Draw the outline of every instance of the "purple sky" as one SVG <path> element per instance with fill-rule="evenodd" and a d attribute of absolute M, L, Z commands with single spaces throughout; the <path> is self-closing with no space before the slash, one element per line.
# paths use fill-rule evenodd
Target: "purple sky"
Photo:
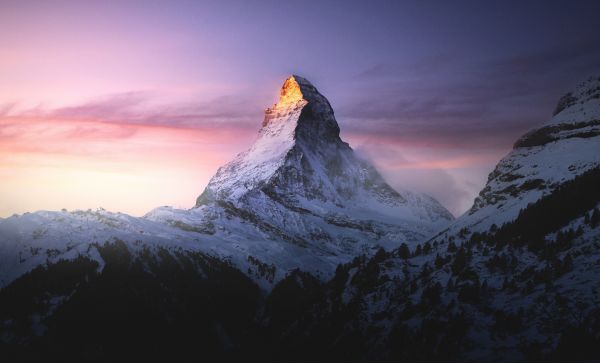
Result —
<path fill-rule="evenodd" d="M 197 164 L 202 173 L 184 174 L 196 164 L 185 164 L 175 178 L 156 187 L 186 190 L 170 200 L 169 194 L 140 189 L 150 195 L 143 206 L 170 204 L 190 207 L 217 165 L 250 145 L 261 122 L 263 110 L 274 102 L 279 87 L 287 75 L 294 72 L 311 80 L 333 105 L 343 136 L 356 150 L 376 164 L 392 185 L 423 191 L 435 196 L 457 216 L 468 208 L 498 159 L 509 151 L 517 136 L 549 118 L 558 98 L 581 80 L 600 73 L 599 1 L 308 1 L 296 2 L 272 1 L 1 1 L 0 6 L 0 139 L 10 133 L 11 145 L 0 149 L 0 175 L 18 175 L 39 180 L 38 193 L 55 196 L 38 207 L 39 199 L 24 203 L 26 190 L 9 190 L 23 184 L 17 177 L 13 184 L 0 186 L 0 204 L 9 205 L 0 215 L 38 208 L 59 209 L 71 195 L 44 189 L 43 165 L 60 160 L 45 148 L 22 151 L 36 134 L 37 143 L 59 144 L 66 136 L 57 131 L 56 124 L 83 143 L 105 142 L 121 160 L 139 161 L 148 150 L 134 145 L 160 145 L 154 132 L 138 132 L 141 126 L 219 134 L 220 147 L 206 148 L 206 139 L 197 139 L 203 147 L 173 151 L 173 155 Z M 75 207 L 110 206 L 136 215 L 142 211 L 127 206 L 136 201 L 107 202 L 119 183 L 108 189 L 80 190 L 87 196 L 101 190 L 97 198 L 85 198 L 86 206 L 70 203 Z M 83 159 L 71 164 L 61 159 L 61 169 L 79 172 L 97 161 L 98 154 L 77 148 L 72 154 Z M 36 119 L 35 132 L 30 128 L 23 118 Z M 178 188 L 180 178 L 196 179 Z M 94 128 L 80 126 L 85 120 L 93 122 Z M 193 158 L 178 153 L 198 152 Z M 65 191 L 73 187 L 61 181 Z M 114 125 L 129 125 L 115 131 Z M 124 176 L 130 168 L 119 169 Z"/>

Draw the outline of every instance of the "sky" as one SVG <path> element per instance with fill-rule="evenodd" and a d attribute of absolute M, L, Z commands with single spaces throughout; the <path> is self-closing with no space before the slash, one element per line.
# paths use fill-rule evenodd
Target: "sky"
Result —
<path fill-rule="evenodd" d="M 307 78 L 331 101 L 344 139 L 363 157 L 373 162 L 392 186 L 420 191 L 434 196 L 457 217 L 468 209 L 499 159 L 508 153 L 519 135 L 549 119 L 558 99 L 583 79 L 600 75 L 600 34 L 597 30 L 600 8 L 599 1 L 263 1 L 0 1 L 0 217 L 37 210 L 104 208 L 140 216 L 161 204 L 190 209 L 217 168 L 251 145 L 262 122 L 264 109 L 276 102 L 278 91 L 287 75 L 297 74 Z"/>

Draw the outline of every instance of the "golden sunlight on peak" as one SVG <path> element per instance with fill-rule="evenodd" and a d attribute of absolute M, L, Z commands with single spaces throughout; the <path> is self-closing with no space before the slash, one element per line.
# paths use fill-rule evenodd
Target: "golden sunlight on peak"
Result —
<path fill-rule="evenodd" d="M 303 95 L 299 84 L 293 75 L 286 79 L 281 89 L 278 102 L 271 107 L 265 110 L 265 118 L 263 121 L 262 126 L 264 127 L 272 120 L 285 114 L 291 110 L 299 107 L 303 107 L 307 102 Z"/>
<path fill-rule="evenodd" d="M 278 107 L 294 104 L 304 99 L 301 90 L 300 86 L 297 82 L 294 76 L 289 76 L 291 77 L 287 78 L 280 92 L 280 96 L 277 105 Z"/>

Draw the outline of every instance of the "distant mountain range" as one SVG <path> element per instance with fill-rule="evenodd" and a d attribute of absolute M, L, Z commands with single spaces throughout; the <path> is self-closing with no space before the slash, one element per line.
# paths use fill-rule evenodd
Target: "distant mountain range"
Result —
<path fill-rule="evenodd" d="M 470 210 L 456 219 L 434 199 L 423 194 L 391 188 L 373 167 L 356 156 L 348 144 L 342 141 L 331 105 L 307 79 L 293 75 L 284 82 L 278 103 L 267 110 L 256 144 L 217 171 L 190 211 L 159 207 L 141 218 L 100 210 L 27 213 L 0 220 L 0 354 L 12 361 L 43 360 L 47 361 L 196 360 L 221 361 L 325 362 L 402 361 L 410 362 L 481 361 L 588 361 L 600 358 L 600 187 L 600 78 L 591 78 L 561 99 L 551 120 L 518 139 L 511 153 L 498 163 Z"/>

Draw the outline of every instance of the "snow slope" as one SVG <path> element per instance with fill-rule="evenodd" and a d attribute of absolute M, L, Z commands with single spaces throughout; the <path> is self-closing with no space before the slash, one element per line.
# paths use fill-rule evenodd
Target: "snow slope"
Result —
<path fill-rule="evenodd" d="M 562 183 L 584 173 L 600 164 L 600 78 L 591 78 L 579 85 L 560 100 L 553 116 L 550 120 L 522 136 L 515 144 L 513 150 L 497 164 L 470 210 L 456 220 L 446 233 L 451 235 L 463 228 L 467 228 L 473 232 L 486 232 L 494 223 L 497 227 L 516 218 L 520 210 L 556 189 Z"/>

